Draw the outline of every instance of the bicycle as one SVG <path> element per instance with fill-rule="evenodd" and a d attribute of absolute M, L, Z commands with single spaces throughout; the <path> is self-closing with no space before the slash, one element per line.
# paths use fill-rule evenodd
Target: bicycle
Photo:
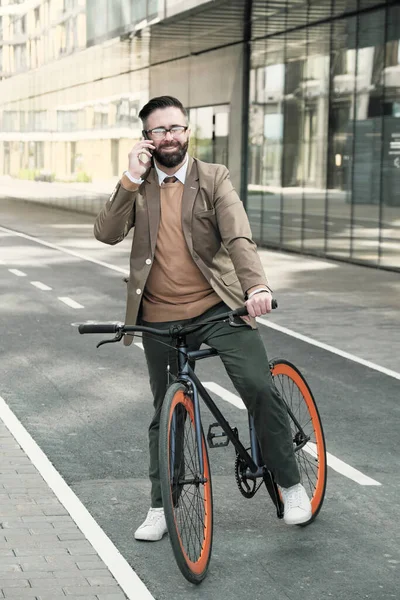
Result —
<path fill-rule="evenodd" d="M 175 380 L 167 389 L 161 413 L 159 447 L 160 477 L 164 510 L 170 540 L 177 564 L 184 577 L 192 583 L 199 584 L 206 576 L 211 557 L 213 534 L 213 503 L 211 473 L 206 440 L 210 448 L 226 446 L 231 442 L 236 450 L 235 475 L 240 492 L 247 498 L 252 498 L 264 483 L 275 506 L 278 519 L 283 517 L 283 505 L 278 487 L 271 473 L 262 461 L 252 416 L 248 415 L 250 447 L 246 449 L 240 441 L 237 427 L 231 427 L 188 363 L 217 355 L 217 351 L 211 348 L 188 351 L 186 336 L 200 327 L 213 322 L 228 322 L 233 326 L 237 326 L 236 317 L 248 315 L 245 307 L 190 325 L 174 325 L 168 331 L 142 326 L 128 326 L 120 323 L 106 324 L 80 324 L 79 333 L 115 333 L 115 338 L 98 342 L 97 347 L 103 344 L 121 341 L 124 335 L 144 332 L 163 337 L 170 337 L 176 340 L 176 349 L 178 360 L 178 374 Z M 320 416 L 310 388 L 299 370 L 286 359 L 273 359 L 270 363 L 271 374 L 286 406 L 290 422 L 296 459 L 302 481 L 311 499 L 312 517 L 304 526 L 312 522 L 320 511 L 325 495 L 327 472 L 325 440 Z M 202 427 L 199 396 L 217 421 L 210 424 L 206 439 Z M 273 307 L 278 306 L 274 299 Z"/>

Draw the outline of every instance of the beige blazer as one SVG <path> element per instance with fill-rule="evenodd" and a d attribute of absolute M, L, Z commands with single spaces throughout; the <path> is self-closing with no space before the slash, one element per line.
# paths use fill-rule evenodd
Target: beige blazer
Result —
<path fill-rule="evenodd" d="M 258 284 L 268 284 L 251 232 L 247 216 L 242 203 L 231 183 L 228 170 L 224 165 L 210 164 L 190 157 L 182 200 L 182 229 L 191 256 L 209 283 L 222 300 L 232 309 L 243 306 L 245 291 Z M 130 230 L 134 228 L 132 247 L 130 258 L 130 275 L 127 288 L 126 324 L 133 325 L 137 323 L 142 298 L 154 256 L 160 219 L 160 189 L 156 171 L 154 167 L 148 171 L 142 184 L 134 191 L 127 191 L 119 182 L 106 204 L 97 217 L 94 226 L 94 234 L 97 239 L 105 243 L 114 245 L 123 240 Z M 125 345 L 132 344 L 132 336 L 124 336 Z"/>

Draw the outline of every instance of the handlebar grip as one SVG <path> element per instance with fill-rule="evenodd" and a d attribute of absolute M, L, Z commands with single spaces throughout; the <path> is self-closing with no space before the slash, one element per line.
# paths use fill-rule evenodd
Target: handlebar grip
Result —
<path fill-rule="evenodd" d="M 248 312 L 246 306 L 240 308 L 235 310 L 234 313 L 235 315 L 240 317 L 249 315 L 248 314 Z M 274 309 L 278 308 L 278 303 L 276 299 L 274 297 L 272 300 L 272 309 Z"/>
<path fill-rule="evenodd" d="M 80 324 L 78 328 L 80 334 L 107 334 L 116 333 L 120 327 L 120 323 L 108 323 L 104 324 L 99 323 L 95 324 Z"/>

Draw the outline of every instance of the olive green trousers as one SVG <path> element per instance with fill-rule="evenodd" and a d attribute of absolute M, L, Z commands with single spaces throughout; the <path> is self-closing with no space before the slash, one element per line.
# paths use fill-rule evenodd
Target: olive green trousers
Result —
<path fill-rule="evenodd" d="M 217 350 L 227 372 L 233 384 L 253 418 L 263 460 L 273 474 L 277 483 L 283 487 L 289 487 L 298 483 L 300 478 L 294 454 L 292 438 L 286 408 L 272 380 L 266 351 L 259 332 L 249 326 L 233 327 L 226 323 L 213 323 L 202 327 L 193 334 L 188 335 L 187 340 L 190 351 L 198 349 L 203 343 Z M 150 462 L 149 473 L 151 484 L 151 507 L 162 507 L 161 490 L 159 476 L 159 460 L 158 451 L 160 415 L 164 397 L 169 383 L 168 366 L 170 374 L 177 375 L 177 362 L 175 350 L 168 346 L 174 343 L 170 338 L 159 338 L 143 333 L 143 342 L 150 378 L 150 385 L 154 400 L 154 415 L 149 428 L 149 440 Z M 161 329 L 168 329 L 174 324 L 183 324 L 194 323 L 230 310 L 225 304 L 220 303 L 199 317 L 183 321 L 154 323 L 141 323 Z"/>

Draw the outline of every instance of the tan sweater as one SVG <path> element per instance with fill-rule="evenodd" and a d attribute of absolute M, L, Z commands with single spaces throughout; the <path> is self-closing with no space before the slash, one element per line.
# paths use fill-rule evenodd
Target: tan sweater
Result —
<path fill-rule="evenodd" d="M 142 315 L 143 321 L 156 322 L 163 322 L 188 319 L 198 316 L 221 301 L 195 263 L 190 254 L 182 230 L 181 222 L 183 185 L 180 181 L 173 183 L 161 184 L 160 192 L 161 216 L 153 263 L 145 288 L 143 298 Z"/>

